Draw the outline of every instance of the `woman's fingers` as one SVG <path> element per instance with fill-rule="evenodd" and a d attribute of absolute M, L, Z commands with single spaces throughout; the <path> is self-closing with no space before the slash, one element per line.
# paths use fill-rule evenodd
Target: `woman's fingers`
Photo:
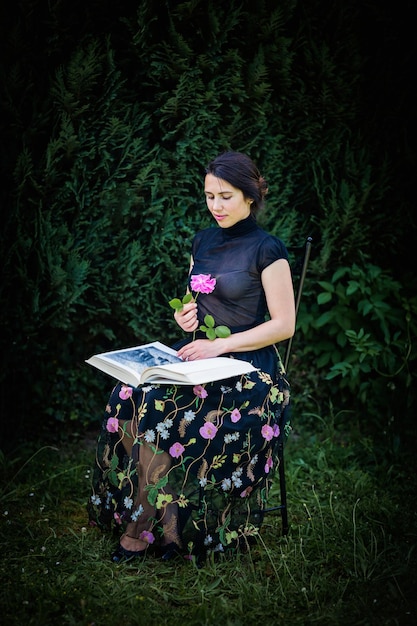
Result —
<path fill-rule="evenodd" d="M 181 311 L 173 313 L 177 322 L 182 329 L 188 332 L 192 332 L 197 329 L 198 325 L 197 314 L 197 307 L 196 303 L 192 302 L 185 305 Z"/>

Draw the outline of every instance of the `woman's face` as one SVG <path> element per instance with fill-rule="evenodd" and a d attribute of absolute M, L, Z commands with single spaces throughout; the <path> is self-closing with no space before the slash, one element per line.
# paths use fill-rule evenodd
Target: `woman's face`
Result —
<path fill-rule="evenodd" d="M 250 206 L 251 202 L 249 199 L 245 199 L 242 191 L 234 187 L 225 180 L 218 178 L 211 174 L 207 174 L 205 178 L 205 193 L 207 206 L 210 212 L 220 227 L 227 228 L 248 217 L 250 213 Z"/>

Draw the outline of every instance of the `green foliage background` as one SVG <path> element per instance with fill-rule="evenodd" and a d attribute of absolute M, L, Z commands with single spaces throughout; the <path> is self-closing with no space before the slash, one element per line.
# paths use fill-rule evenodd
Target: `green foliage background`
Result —
<path fill-rule="evenodd" d="M 268 179 L 270 192 L 262 226 L 283 239 L 293 254 L 310 235 L 315 242 L 301 306 L 291 365 L 295 404 L 320 411 L 329 403 L 363 418 L 363 427 L 378 433 L 391 429 L 390 445 L 399 447 L 413 429 L 415 344 L 416 280 L 409 268 L 416 228 L 411 189 L 416 162 L 410 130 L 414 116 L 409 85 L 414 56 L 413 34 L 406 16 L 410 1 L 388 8 L 377 2 L 296 0 L 158 2 L 150 0 L 113 3 L 108 1 L 20 0 L 2 16 L 2 165 L 1 296 L 1 408 L 7 427 L 2 434 L 10 441 L 60 423 L 60 428 L 86 427 L 100 415 L 112 381 L 83 364 L 95 352 L 158 339 L 168 343 L 178 336 L 167 301 L 184 291 L 192 233 L 210 224 L 202 195 L 203 168 L 208 160 L 226 148 L 248 152 Z"/>

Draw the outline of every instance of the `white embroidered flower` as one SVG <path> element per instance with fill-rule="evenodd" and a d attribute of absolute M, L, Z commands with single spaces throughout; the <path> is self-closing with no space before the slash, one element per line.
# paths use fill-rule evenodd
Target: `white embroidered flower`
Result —
<path fill-rule="evenodd" d="M 224 438 L 225 443 L 231 443 L 232 441 L 236 441 L 239 439 L 240 435 L 240 433 L 236 432 L 234 433 L 230 433 L 225 435 Z"/>
<path fill-rule="evenodd" d="M 236 390 L 240 392 L 242 391 L 242 383 L 239 381 L 238 381 L 235 386 Z"/>
<path fill-rule="evenodd" d="M 124 505 L 126 509 L 131 509 L 133 505 L 133 500 L 131 498 L 127 497 L 125 497 L 124 500 Z"/>
<path fill-rule="evenodd" d="M 184 419 L 187 423 L 191 423 L 195 418 L 195 412 L 191 410 L 189 410 L 184 413 Z"/>
<path fill-rule="evenodd" d="M 202 477 L 201 479 L 200 477 L 199 483 L 201 487 L 205 487 L 207 483 L 207 479 L 206 477 Z"/>
<path fill-rule="evenodd" d="M 93 505 L 97 505 L 101 504 L 101 499 L 97 494 L 96 496 L 95 494 L 91 496 L 91 501 Z"/>
<path fill-rule="evenodd" d="M 173 420 L 171 418 L 167 418 L 164 423 L 166 428 L 171 428 L 173 424 Z"/>
<path fill-rule="evenodd" d="M 140 506 L 132 513 L 131 518 L 132 521 L 136 522 L 142 513 L 143 513 L 144 509 L 142 505 L 138 505 Z"/>
<path fill-rule="evenodd" d="M 165 430 L 166 430 L 166 426 L 164 422 L 159 422 L 156 426 L 156 430 L 157 432 L 161 432 Z"/>
<path fill-rule="evenodd" d="M 152 430 L 147 430 L 144 434 L 144 438 L 147 443 L 151 443 L 155 441 L 155 432 Z"/>
<path fill-rule="evenodd" d="M 224 478 L 222 482 L 222 487 L 223 491 L 228 491 L 230 490 L 232 486 L 232 482 L 231 479 L 227 478 Z"/>
<path fill-rule="evenodd" d="M 233 390 L 229 387 L 221 386 L 221 390 L 223 394 L 226 394 L 231 392 Z"/>
<path fill-rule="evenodd" d="M 168 430 L 164 430 L 160 432 L 160 438 L 164 440 L 168 439 L 169 437 L 169 432 Z"/>
<path fill-rule="evenodd" d="M 204 540 L 204 545 L 207 546 L 213 543 L 213 539 L 211 535 L 207 535 Z"/>

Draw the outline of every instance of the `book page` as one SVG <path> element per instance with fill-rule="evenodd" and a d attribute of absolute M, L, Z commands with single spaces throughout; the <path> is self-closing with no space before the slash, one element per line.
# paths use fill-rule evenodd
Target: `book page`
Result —
<path fill-rule="evenodd" d="M 256 368 L 248 362 L 236 359 L 225 357 L 216 357 L 214 358 L 204 359 L 186 362 L 182 361 L 158 367 L 153 367 L 142 374 L 142 382 L 168 382 L 172 383 L 176 381 L 181 384 L 201 384 L 231 377 L 254 371 Z"/>
<path fill-rule="evenodd" d="M 127 349 L 119 350 L 101 354 L 96 356 L 115 363 L 134 372 L 139 375 L 147 368 L 149 367 L 181 362 L 175 351 L 157 342 Z"/>

